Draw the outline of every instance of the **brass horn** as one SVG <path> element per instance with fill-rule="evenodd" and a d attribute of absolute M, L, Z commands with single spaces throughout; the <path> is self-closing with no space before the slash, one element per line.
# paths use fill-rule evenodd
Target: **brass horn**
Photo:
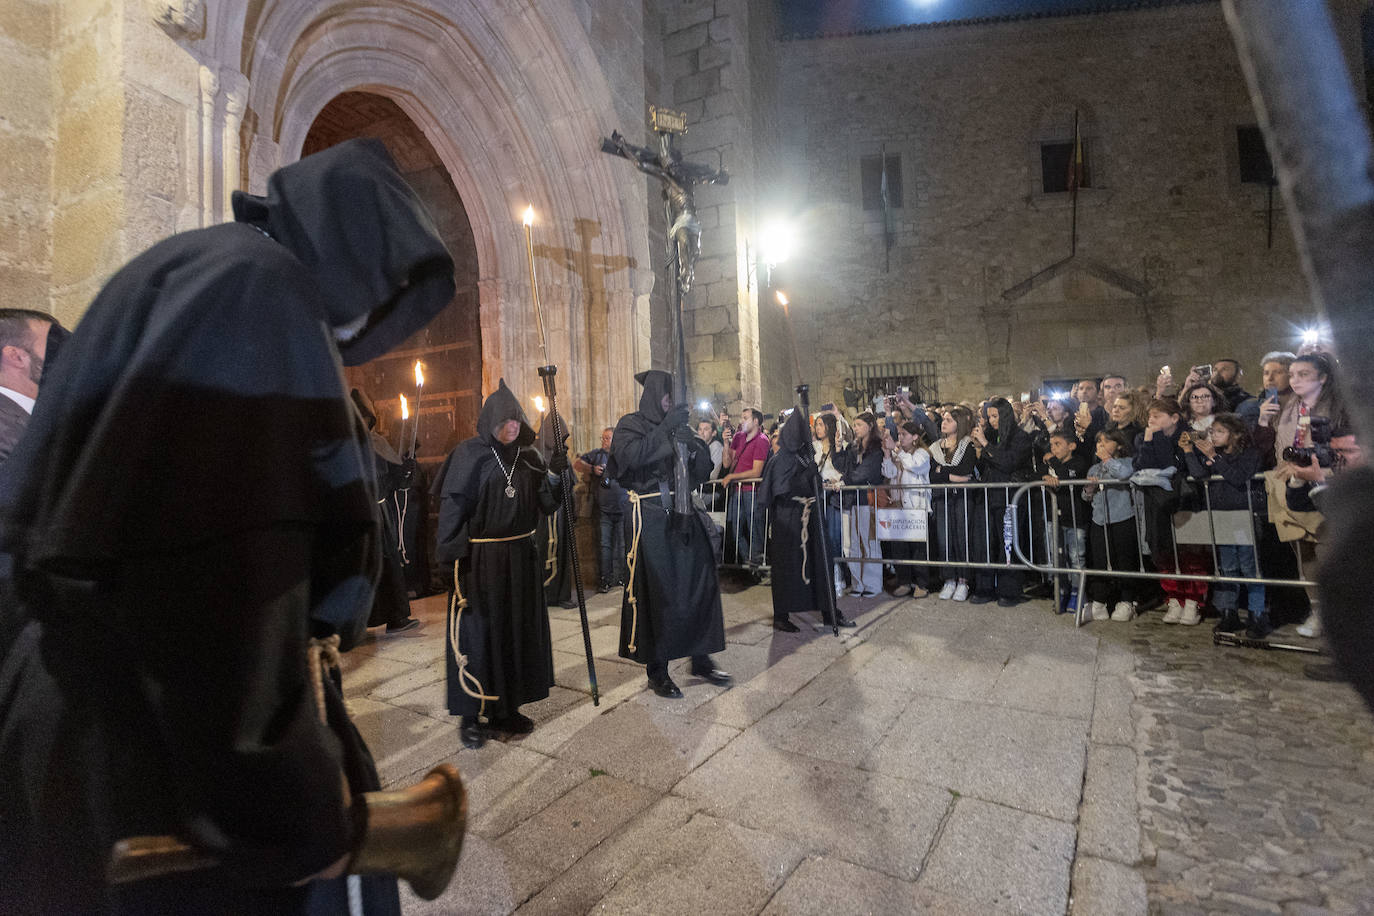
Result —
<path fill-rule="evenodd" d="M 449 884 L 460 856 L 466 828 L 467 810 L 466 793 L 458 770 L 450 764 L 440 764 L 416 785 L 401 790 L 368 792 L 356 797 L 351 810 L 358 828 L 358 840 L 347 869 L 351 874 L 394 874 L 408 882 L 416 895 L 428 901 L 438 898 Z M 217 866 L 215 858 L 173 836 L 141 836 L 119 840 L 114 844 L 106 872 L 108 882 L 118 884 Z"/>

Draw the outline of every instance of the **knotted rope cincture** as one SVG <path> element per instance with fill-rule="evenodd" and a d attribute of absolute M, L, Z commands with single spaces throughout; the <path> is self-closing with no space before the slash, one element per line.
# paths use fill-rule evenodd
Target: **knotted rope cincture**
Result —
<path fill-rule="evenodd" d="M 558 516 L 556 511 L 547 521 L 549 532 L 545 565 L 548 574 L 542 585 L 548 587 L 558 575 L 558 541 L 557 522 Z"/>
<path fill-rule="evenodd" d="M 640 537 L 642 530 L 642 510 L 640 504 L 643 499 L 659 498 L 660 493 L 641 494 L 631 490 L 626 492 L 631 504 L 632 532 L 630 544 L 626 556 L 627 575 L 625 587 L 632 615 L 631 628 L 627 643 L 627 649 L 632 653 L 637 651 L 636 639 L 637 625 L 637 599 L 634 588 L 635 575 Z"/>
<path fill-rule="evenodd" d="M 808 526 L 812 506 L 815 502 L 815 497 L 808 497 L 792 496 L 793 500 L 802 505 L 802 510 L 800 526 L 801 530 L 802 576 L 804 584 L 810 584 L 811 580 L 808 570 Z"/>
<path fill-rule="evenodd" d="M 408 508 L 409 488 L 405 488 L 400 491 L 404 496 L 404 504 L 399 500 L 394 500 L 397 508 L 397 524 L 398 540 L 397 544 L 403 564 L 409 565 L 408 557 L 404 542 L 404 526 Z"/>
<path fill-rule="evenodd" d="M 498 695 L 487 695 L 479 679 L 467 670 L 468 658 L 460 650 L 459 627 L 462 611 L 470 605 L 461 588 L 459 570 L 460 561 L 455 561 L 453 576 L 454 587 L 449 612 L 449 639 L 458 672 L 460 687 L 465 694 L 479 701 L 479 718 L 484 715 L 486 701 L 497 702 L 501 699 Z M 469 538 L 469 544 L 511 542 L 534 536 L 535 530 L 523 534 L 496 538 Z"/>

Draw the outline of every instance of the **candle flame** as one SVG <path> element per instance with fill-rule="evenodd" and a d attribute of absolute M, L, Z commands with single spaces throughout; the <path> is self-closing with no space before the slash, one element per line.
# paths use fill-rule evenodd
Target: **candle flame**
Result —
<path fill-rule="evenodd" d="M 784 307 L 788 306 L 790 301 L 786 294 L 783 291 L 779 290 L 774 293 L 778 304 Z"/>
<path fill-rule="evenodd" d="M 524 212 L 523 217 L 523 225 L 529 228 L 532 224 L 534 219 L 534 211 L 532 206 L 528 206 Z"/>
<path fill-rule="evenodd" d="M 415 379 L 417 387 L 422 387 L 425 382 L 421 362 L 417 360 L 415 364 Z"/>
<path fill-rule="evenodd" d="M 401 417 L 403 421 L 409 419 L 409 410 L 407 400 L 403 393 L 399 395 L 401 408 Z"/>
<path fill-rule="evenodd" d="M 544 404 L 544 400 L 541 396 L 535 395 L 533 401 L 536 409 L 539 413 L 543 413 L 545 408 Z"/>

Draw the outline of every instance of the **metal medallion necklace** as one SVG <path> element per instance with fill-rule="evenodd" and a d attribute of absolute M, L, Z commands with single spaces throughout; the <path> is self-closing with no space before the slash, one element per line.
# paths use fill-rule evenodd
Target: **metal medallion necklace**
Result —
<path fill-rule="evenodd" d="M 515 498 L 516 492 L 512 480 L 515 469 L 514 461 L 509 471 L 506 470 L 496 450 L 489 446 L 506 480 L 507 485 L 504 491 L 507 498 Z"/>

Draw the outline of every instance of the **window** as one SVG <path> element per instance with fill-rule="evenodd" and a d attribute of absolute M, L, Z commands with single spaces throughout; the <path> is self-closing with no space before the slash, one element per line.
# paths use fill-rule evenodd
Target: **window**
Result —
<path fill-rule="evenodd" d="M 1070 174 L 1074 153 L 1074 141 L 1069 141 L 1042 143 L 1040 147 L 1042 172 L 1042 188 L 1044 193 L 1062 193 L 1070 191 Z M 1083 159 L 1082 176 L 1079 187 L 1092 187 L 1092 176 L 1089 140 L 1083 139 L 1081 143 Z"/>
<path fill-rule="evenodd" d="M 883 155 L 866 156 L 861 159 L 861 175 L 863 206 L 864 211 L 882 210 L 882 191 Z M 897 154 L 886 154 L 886 162 L 889 205 L 895 209 L 903 207 L 903 195 L 901 165 L 901 157 Z"/>
<path fill-rule="evenodd" d="M 1257 125 L 1236 127 L 1240 179 L 1242 183 L 1255 183 L 1269 185 L 1274 181 L 1273 167 L 1267 150 L 1262 132 Z"/>

